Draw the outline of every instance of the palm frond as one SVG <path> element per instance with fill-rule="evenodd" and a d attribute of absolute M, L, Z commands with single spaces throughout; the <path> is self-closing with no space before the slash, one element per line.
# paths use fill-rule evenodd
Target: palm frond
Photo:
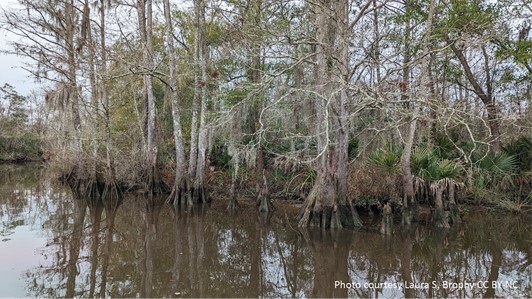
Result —
<path fill-rule="evenodd" d="M 505 153 L 493 154 L 495 153 L 488 153 L 484 158 L 477 162 L 478 163 L 478 167 L 489 172 L 497 174 L 502 174 L 512 172 L 515 170 L 516 164 L 516 160 L 515 156 L 509 155 Z"/>
<path fill-rule="evenodd" d="M 410 161 L 411 163 L 412 172 L 416 175 L 421 177 L 425 177 L 428 175 L 426 172 L 430 165 L 435 162 L 437 158 L 432 149 L 427 147 L 416 147 L 412 153 Z"/>
<path fill-rule="evenodd" d="M 387 145 L 370 153 L 368 159 L 368 164 L 373 167 L 382 171 L 389 174 L 396 173 L 399 171 L 399 165 L 402 153 L 402 149 L 391 144 L 387 144 Z"/>

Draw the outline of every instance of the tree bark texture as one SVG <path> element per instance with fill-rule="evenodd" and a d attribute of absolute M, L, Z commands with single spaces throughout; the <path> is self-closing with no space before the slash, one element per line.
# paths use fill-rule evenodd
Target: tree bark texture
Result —
<path fill-rule="evenodd" d="M 67 58 L 67 67 L 66 76 L 69 99 L 71 105 L 72 121 L 74 133 L 74 154 L 77 158 L 76 164 L 74 167 L 74 173 L 75 177 L 79 177 L 85 174 L 86 170 L 85 171 L 82 159 L 83 146 L 81 140 L 81 120 L 79 102 L 78 86 L 76 74 L 77 73 L 76 56 L 75 35 L 76 29 L 76 20 L 77 16 L 74 8 L 74 4 L 73 0 L 69 0 L 64 2 L 65 41 L 65 46 Z"/>
<path fill-rule="evenodd" d="M 152 0 L 137 0 L 137 8 L 140 36 L 144 46 L 143 55 L 143 65 L 145 74 L 143 76 L 146 105 L 146 122 L 147 126 L 146 133 L 146 146 L 145 153 L 146 157 L 147 185 L 146 192 L 158 192 L 161 188 L 161 182 L 157 162 L 158 148 L 156 136 L 156 117 L 155 96 L 153 90 L 153 81 L 150 73 L 153 71 L 153 41 L 152 37 L 153 31 L 152 6 Z"/>
<path fill-rule="evenodd" d="M 444 209 L 443 197 L 443 193 L 444 189 L 440 186 L 437 186 L 433 189 L 435 189 L 435 206 L 433 211 L 432 220 L 435 226 L 438 227 L 445 228 L 449 228 L 450 226 L 448 220 L 448 213 Z"/>
<path fill-rule="evenodd" d="M 181 110 L 179 105 L 177 88 L 176 65 L 176 56 L 174 42 L 171 12 L 169 0 L 164 0 L 164 12 L 166 24 L 166 46 L 168 55 L 169 77 L 169 81 L 171 93 L 170 102 L 171 100 L 173 127 L 173 133 L 175 149 L 175 160 L 176 162 L 174 186 L 168 201 L 178 204 L 184 203 L 187 197 L 188 187 L 188 178 L 186 170 L 185 143 L 184 145 L 181 122 Z"/>
<path fill-rule="evenodd" d="M 347 196 L 348 146 L 348 124 L 346 107 L 347 97 L 347 83 L 349 79 L 349 43 L 350 37 L 348 23 L 348 9 L 344 1 L 319 1 L 316 5 L 316 40 L 317 38 L 315 77 L 317 89 L 317 95 L 315 99 L 317 149 L 316 167 L 317 171 L 317 179 L 300 212 L 299 219 L 299 227 L 316 226 L 324 228 L 335 228 L 359 226 L 361 225 L 358 215 Z M 335 62 L 335 57 L 341 57 L 340 63 Z"/>
<path fill-rule="evenodd" d="M 403 185 L 403 200 L 402 223 L 408 225 L 417 218 L 417 203 L 415 199 L 415 193 L 410 162 L 417 126 L 417 120 L 421 112 L 422 104 L 430 95 L 428 88 L 430 82 L 426 82 L 430 77 L 430 38 L 432 30 L 432 24 L 435 7 L 435 1 L 431 0 L 430 4 L 428 16 L 426 23 L 426 31 L 423 37 L 422 45 L 421 72 L 421 77 L 420 88 L 418 97 L 420 101 L 416 103 L 413 109 L 409 125 L 408 135 L 401 159 L 401 170 Z M 410 42 L 406 40 L 406 45 Z"/>
<path fill-rule="evenodd" d="M 206 186 L 207 147 L 208 137 L 207 117 L 208 87 L 207 64 L 208 55 L 206 43 L 205 4 L 205 0 L 194 0 L 195 13 L 198 25 L 197 30 L 197 44 L 198 48 L 196 62 L 199 66 L 201 73 L 201 80 L 199 83 L 199 91 L 201 91 L 199 122 L 197 144 L 197 155 L 193 169 L 195 169 L 195 175 L 193 179 L 192 201 L 196 204 L 207 203 L 209 198 Z"/>

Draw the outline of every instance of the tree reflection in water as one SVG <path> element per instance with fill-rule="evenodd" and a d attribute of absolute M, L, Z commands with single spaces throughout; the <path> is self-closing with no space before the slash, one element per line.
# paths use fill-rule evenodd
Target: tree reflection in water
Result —
<path fill-rule="evenodd" d="M 11 223 L 31 224 L 31 229 L 47 239 L 47 246 L 36 250 L 40 262 L 30 269 L 18 269 L 26 274 L 27 293 L 19 296 L 44 297 L 108 297 L 260 297 L 437 297 L 532 296 L 531 233 L 530 219 L 480 214 L 472 214 L 460 225 L 450 230 L 439 230 L 421 225 L 403 229 L 396 227 L 394 235 L 386 236 L 371 232 L 347 231 L 295 230 L 274 218 L 270 221 L 260 221 L 256 212 L 242 211 L 229 217 L 227 213 L 203 207 L 186 210 L 136 195 L 128 195 L 122 200 L 89 200 L 73 196 L 70 190 L 34 170 L 27 172 L 9 169 L 0 174 L 11 186 L 1 185 L 2 231 L 9 231 Z M 516 288 L 505 286 L 494 288 L 433 288 L 431 283 L 487 282 L 490 287 L 492 280 L 516 282 Z M 399 283 L 400 288 L 334 288 L 334 282 L 341 281 L 362 284 Z M 429 283 L 429 288 L 404 289 L 404 283 Z M 0 244 L 8 247 L 10 240 Z M 11 228 L 12 237 L 17 231 Z"/>

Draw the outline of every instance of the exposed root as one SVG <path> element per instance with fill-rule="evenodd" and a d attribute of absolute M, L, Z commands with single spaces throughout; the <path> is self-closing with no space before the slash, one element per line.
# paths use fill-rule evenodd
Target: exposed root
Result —
<path fill-rule="evenodd" d="M 257 185 L 257 205 L 259 208 L 259 212 L 264 213 L 270 213 L 274 211 L 275 210 L 270 198 L 269 193 L 269 191 L 267 181 L 264 170 L 262 176 L 262 183 Z"/>
<path fill-rule="evenodd" d="M 189 182 L 186 178 L 181 180 L 183 181 L 179 182 L 176 181 L 173 187 L 172 187 L 170 195 L 167 198 L 165 202 L 170 204 L 177 205 L 187 205 L 191 202 L 190 198 L 191 196 L 189 190 Z"/>

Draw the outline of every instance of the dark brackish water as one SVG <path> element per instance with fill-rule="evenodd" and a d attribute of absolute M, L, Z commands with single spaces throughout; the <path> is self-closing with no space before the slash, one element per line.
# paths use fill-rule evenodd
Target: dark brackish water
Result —
<path fill-rule="evenodd" d="M 498 217 L 491 214 L 476 214 L 465 219 L 464 224 L 449 231 L 438 230 L 422 225 L 400 230 L 397 224 L 394 236 L 387 238 L 373 232 L 298 230 L 270 221 L 259 220 L 254 212 L 241 212 L 233 216 L 211 209 L 198 209 L 191 212 L 179 211 L 168 205 L 157 204 L 139 196 L 128 195 L 122 200 L 96 201 L 73 197 L 71 191 L 57 182 L 43 169 L 37 166 L 18 166 L 0 165 L 0 297 L 92 297 L 96 296 L 129 297 L 374 297 L 532 297 L 532 238 L 530 218 L 512 216 Z"/>

